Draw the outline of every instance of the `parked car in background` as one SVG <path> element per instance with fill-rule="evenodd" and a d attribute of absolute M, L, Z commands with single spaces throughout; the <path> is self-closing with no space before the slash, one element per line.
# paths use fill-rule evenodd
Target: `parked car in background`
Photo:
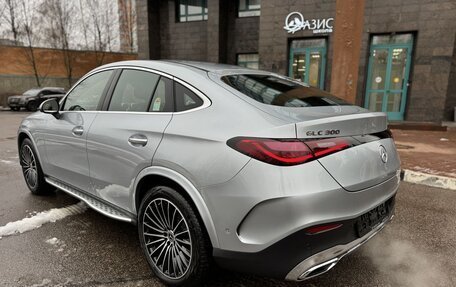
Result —
<path fill-rule="evenodd" d="M 92 208 L 112 218 L 137 224 L 140 243 L 152 271 L 166 284 L 176 286 L 201 286 L 214 261 L 223 268 L 297 281 L 309 279 L 330 270 L 338 261 L 377 234 L 393 218 L 395 197 L 400 181 L 400 163 L 391 134 L 387 128 L 386 114 L 370 111 L 347 103 L 323 91 L 277 74 L 233 66 L 181 61 L 127 61 L 99 67 L 83 77 L 60 102 L 51 99 L 40 105 L 40 112 L 26 117 L 19 127 L 18 142 L 20 161 L 27 186 L 33 194 L 44 194 L 56 187 L 87 203 Z"/>
<path fill-rule="evenodd" d="M 11 96 L 8 99 L 8 106 L 14 111 L 18 111 L 22 108 L 25 108 L 30 111 L 36 111 L 39 105 L 44 101 L 48 99 L 56 99 L 59 101 L 64 96 L 66 92 L 64 88 L 54 87 L 46 87 L 42 88 L 36 88 L 28 90 L 21 95 Z"/>

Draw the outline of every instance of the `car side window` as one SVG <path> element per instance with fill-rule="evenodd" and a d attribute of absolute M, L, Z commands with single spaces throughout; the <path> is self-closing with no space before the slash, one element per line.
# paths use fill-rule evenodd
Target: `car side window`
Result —
<path fill-rule="evenodd" d="M 175 92 L 176 110 L 177 112 L 184 111 L 198 107 L 202 105 L 203 104 L 203 100 L 193 92 L 189 89 L 183 85 L 177 82 L 175 82 L 175 87 L 174 85 Z"/>
<path fill-rule="evenodd" d="M 149 72 L 134 70 L 129 70 L 127 69 L 122 71 L 113 93 L 108 109 L 110 111 L 123 111 L 146 112 L 149 107 L 150 101 L 160 77 L 159 75 Z M 161 108 L 161 102 L 159 102 L 157 107 Z"/>
<path fill-rule="evenodd" d="M 158 82 L 149 108 L 149 112 L 171 112 L 174 110 L 173 95 L 173 83 L 171 79 L 166 78 L 162 76 Z"/>
<path fill-rule="evenodd" d="M 114 70 L 109 70 L 107 71 L 103 71 L 90 76 L 78 84 L 70 93 L 66 98 L 63 108 L 64 111 L 90 111 L 97 110 L 98 105 L 102 96 L 104 90 Z"/>

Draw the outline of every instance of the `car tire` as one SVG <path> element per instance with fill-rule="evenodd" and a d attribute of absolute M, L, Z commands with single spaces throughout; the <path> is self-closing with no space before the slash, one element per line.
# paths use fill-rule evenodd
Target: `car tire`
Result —
<path fill-rule="evenodd" d="M 25 181 L 28 187 L 32 194 L 39 195 L 46 195 L 50 193 L 51 189 L 50 185 L 46 183 L 44 176 L 40 163 L 38 159 L 37 154 L 30 139 L 27 138 L 23 140 L 20 148 L 19 155 L 20 163 Z"/>
<path fill-rule="evenodd" d="M 29 111 L 36 111 L 37 109 L 37 103 L 35 101 L 31 101 L 27 103 L 26 108 Z"/>
<path fill-rule="evenodd" d="M 207 234 L 194 210 L 187 200 L 178 192 L 174 189 L 166 186 L 157 186 L 148 191 L 141 203 L 138 216 L 138 230 L 141 246 L 153 273 L 166 284 L 172 286 L 201 286 L 209 274 L 212 264 L 212 247 Z"/>

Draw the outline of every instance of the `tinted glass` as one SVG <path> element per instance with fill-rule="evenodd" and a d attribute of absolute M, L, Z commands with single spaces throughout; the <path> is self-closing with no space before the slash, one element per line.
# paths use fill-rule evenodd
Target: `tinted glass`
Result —
<path fill-rule="evenodd" d="M 149 107 L 149 112 L 171 112 L 174 110 L 173 97 L 173 90 L 172 80 L 164 77 L 161 77 L 156 87 L 151 103 Z"/>
<path fill-rule="evenodd" d="M 179 22 L 196 21 L 207 20 L 208 9 L 207 6 L 207 0 L 178 0 L 178 7 L 177 11 L 178 15 Z"/>
<path fill-rule="evenodd" d="M 237 64 L 240 66 L 245 67 L 252 69 L 258 69 L 259 67 L 259 58 L 258 54 L 238 54 L 237 60 Z"/>
<path fill-rule="evenodd" d="M 87 78 L 76 86 L 67 97 L 64 104 L 63 110 L 68 111 L 74 110 L 91 111 L 96 110 L 102 96 L 104 88 L 105 88 L 113 72 L 112 70 L 97 73 Z"/>
<path fill-rule="evenodd" d="M 23 93 L 23 95 L 29 96 L 33 96 L 37 95 L 40 91 L 40 89 L 30 89 Z"/>
<path fill-rule="evenodd" d="M 239 0 L 238 12 L 238 16 L 240 17 L 259 16 L 261 12 L 260 10 L 261 8 L 261 0 Z"/>
<path fill-rule="evenodd" d="M 114 90 L 108 109 L 110 111 L 127 111 L 146 112 L 148 109 L 150 101 L 160 76 L 153 73 L 135 70 L 123 70 Z"/>
<path fill-rule="evenodd" d="M 307 48 L 311 47 L 312 48 L 321 47 L 325 47 L 326 45 L 326 40 L 323 38 L 319 39 L 313 39 L 297 40 L 293 40 L 291 43 L 291 48 L 295 49 L 298 48 Z"/>
<path fill-rule="evenodd" d="M 202 99 L 200 98 L 194 93 L 189 89 L 182 85 L 176 82 L 175 83 L 175 90 L 176 110 L 177 112 L 192 109 L 201 106 L 203 103 Z"/>
<path fill-rule="evenodd" d="M 373 36 L 372 43 L 373 45 L 384 44 L 403 44 L 412 43 L 413 41 L 413 35 L 411 34 L 396 34 L 394 35 L 383 35 Z"/>
<path fill-rule="evenodd" d="M 338 98 L 326 92 L 316 88 L 305 86 L 299 83 L 282 78 L 268 75 L 246 75 L 233 75 L 222 77 L 224 82 L 247 96 L 252 98 L 262 103 L 271 105 L 291 107 L 329 106 L 342 105 L 349 105 L 349 104 Z"/>

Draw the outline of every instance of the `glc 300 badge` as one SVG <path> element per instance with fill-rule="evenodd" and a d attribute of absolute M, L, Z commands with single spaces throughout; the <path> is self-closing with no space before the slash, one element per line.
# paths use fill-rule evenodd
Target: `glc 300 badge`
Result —
<path fill-rule="evenodd" d="M 336 135 L 340 134 L 340 130 L 319 130 L 317 131 L 307 131 L 306 134 L 308 136 L 323 136 L 332 135 Z"/>
<path fill-rule="evenodd" d="M 387 163 L 388 159 L 388 155 L 386 149 L 383 145 L 380 145 L 379 147 L 380 157 L 383 163 Z"/>

